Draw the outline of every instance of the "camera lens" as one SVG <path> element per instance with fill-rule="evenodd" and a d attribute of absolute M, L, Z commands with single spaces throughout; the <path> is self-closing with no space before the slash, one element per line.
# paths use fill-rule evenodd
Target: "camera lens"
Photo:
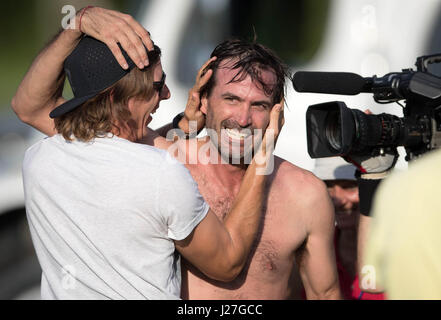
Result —
<path fill-rule="evenodd" d="M 342 146 L 341 123 L 341 122 L 338 111 L 331 111 L 327 116 L 325 123 L 326 123 L 325 131 L 325 135 L 328 143 L 329 143 L 331 147 L 337 151 L 341 150 Z"/>

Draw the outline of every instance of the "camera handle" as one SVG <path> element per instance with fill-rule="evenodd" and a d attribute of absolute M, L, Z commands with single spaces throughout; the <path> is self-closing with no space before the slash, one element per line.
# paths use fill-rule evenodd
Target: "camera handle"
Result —
<path fill-rule="evenodd" d="M 416 62 L 415 64 L 417 68 L 417 71 L 423 72 L 427 72 L 428 66 L 429 64 L 440 63 L 441 61 L 441 54 L 433 54 L 435 55 L 430 55 L 418 57 Z"/>

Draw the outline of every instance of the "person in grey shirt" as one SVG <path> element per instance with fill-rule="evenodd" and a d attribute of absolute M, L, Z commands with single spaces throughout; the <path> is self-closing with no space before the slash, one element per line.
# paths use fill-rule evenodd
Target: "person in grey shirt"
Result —
<path fill-rule="evenodd" d="M 246 173 L 237 198 L 222 224 L 202 198 L 195 183 L 183 165 L 172 160 L 166 152 L 136 142 L 150 134 L 147 126 L 161 101 L 170 97 L 160 59 L 160 49 L 153 44 L 147 31 L 127 15 L 99 8 L 86 8 L 77 14 L 82 20 L 76 29 L 63 30 L 37 57 L 22 82 L 12 102 L 12 107 L 20 119 L 50 136 L 27 150 L 23 166 L 26 207 L 34 244 L 42 269 L 42 298 L 50 299 L 179 299 L 180 284 L 179 253 L 189 260 L 205 274 L 216 280 L 229 281 L 238 275 L 245 263 L 258 229 L 262 208 L 262 196 L 267 177 L 256 173 L 260 166 L 253 160 Z M 277 103 L 271 114 L 270 128 L 277 138 L 283 123 L 283 105 Z M 68 77 L 75 97 L 67 102 L 61 95 L 65 73 Z M 269 159 L 275 147 L 266 145 L 266 135 L 259 151 L 260 158 Z M 104 17 L 107 25 L 98 28 L 93 22 L 93 15 Z M 211 76 L 208 72 L 196 82 L 202 85 Z M 104 35 L 96 31 L 106 31 Z"/>

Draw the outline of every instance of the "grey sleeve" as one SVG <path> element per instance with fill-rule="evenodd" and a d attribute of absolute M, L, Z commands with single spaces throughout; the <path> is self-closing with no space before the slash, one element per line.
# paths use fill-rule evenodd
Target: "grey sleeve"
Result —
<path fill-rule="evenodd" d="M 161 178 L 159 185 L 161 186 L 158 192 L 157 201 L 162 215 L 166 221 L 168 232 L 168 237 L 174 240 L 184 240 L 193 230 L 205 217 L 209 209 L 208 205 L 204 200 L 199 191 L 197 184 L 192 177 L 189 171 L 182 164 L 177 162 L 171 163 L 166 161 L 162 167 Z"/>

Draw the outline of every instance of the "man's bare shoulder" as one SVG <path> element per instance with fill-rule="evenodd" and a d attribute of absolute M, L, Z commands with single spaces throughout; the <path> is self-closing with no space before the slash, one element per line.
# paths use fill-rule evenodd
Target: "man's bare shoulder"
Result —
<path fill-rule="evenodd" d="M 333 206 L 324 182 L 318 178 L 311 172 L 295 165 L 281 158 L 275 157 L 275 170 L 273 174 L 274 178 L 273 182 L 275 189 L 274 191 L 281 195 L 277 198 L 284 202 L 286 210 L 289 210 L 291 214 L 297 218 L 301 216 L 304 223 L 310 226 L 312 221 L 322 221 L 326 223 L 333 220 Z"/>
<path fill-rule="evenodd" d="M 275 159 L 275 168 L 272 179 L 277 186 L 284 188 L 288 191 L 294 192 L 298 194 L 313 196 L 316 194 L 321 195 L 319 194 L 327 193 L 326 186 L 323 181 L 318 178 L 311 172 L 295 165 L 288 161 L 276 156 Z M 291 194 L 287 194 L 287 196 L 291 196 Z"/>

